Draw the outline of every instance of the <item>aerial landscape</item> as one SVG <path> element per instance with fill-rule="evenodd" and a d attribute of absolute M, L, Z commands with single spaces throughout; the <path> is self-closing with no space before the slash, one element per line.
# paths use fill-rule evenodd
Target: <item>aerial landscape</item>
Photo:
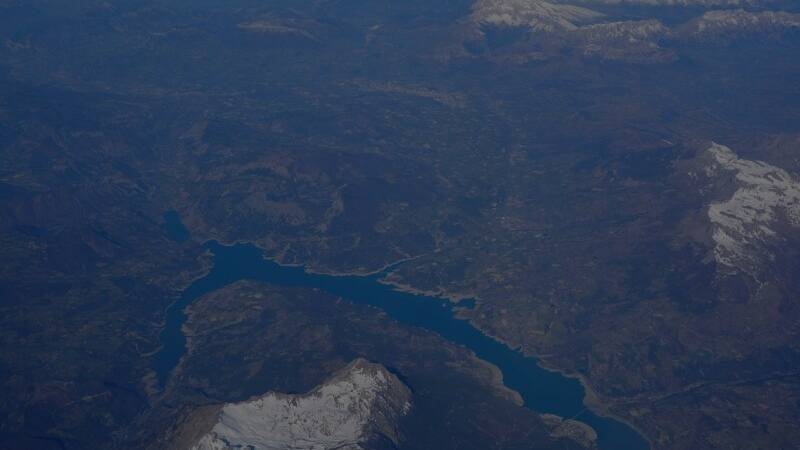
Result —
<path fill-rule="evenodd" d="M 782 0 L 0 0 L 0 418 L 0 449 L 402 449 L 779 450 L 800 448 L 800 1 Z"/>

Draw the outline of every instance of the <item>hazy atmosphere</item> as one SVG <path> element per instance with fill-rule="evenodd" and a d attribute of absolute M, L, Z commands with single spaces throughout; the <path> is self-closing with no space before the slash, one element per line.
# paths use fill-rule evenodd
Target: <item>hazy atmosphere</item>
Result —
<path fill-rule="evenodd" d="M 0 450 L 144 449 L 389 450 L 787 450 L 800 448 L 800 1 L 757 0 L 0 0 Z"/>

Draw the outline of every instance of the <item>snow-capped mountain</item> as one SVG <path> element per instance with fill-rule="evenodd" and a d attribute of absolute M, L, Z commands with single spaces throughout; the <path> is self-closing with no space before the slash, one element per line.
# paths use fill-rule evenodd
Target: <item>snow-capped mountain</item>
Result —
<path fill-rule="evenodd" d="M 736 189 L 730 197 L 709 205 L 707 215 L 712 227 L 712 236 L 714 244 L 714 258 L 719 265 L 754 275 L 759 271 L 760 266 L 772 258 L 771 247 L 783 240 L 780 231 L 781 223 L 786 223 L 790 226 L 800 226 L 800 182 L 783 169 L 763 162 L 739 158 L 736 153 L 726 146 L 714 143 L 706 150 L 712 159 L 705 172 L 712 180 L 733 176 Z"/>
<path fill-rule="evenodd" d="M 719 10 L 709 11 L 685 24 L 680 29 L 680 33 L 687 39 L 717 39 L 734 37 L 738 35 L 759 33 L 766 34 L 780 33 L 788 29 L 800 29 L 800 14 L 772 11 L 752 12 L 739 9 L 735 10 Z"/>
<path fill-rule="evenodd" d="M 273 392 L 244 402 L 227 404 L 220 410 L 213 428 L 199 440 L 193 448 L 197 450 L 227 449 L 232 448 L 283 449 L 345 449 L 354 450 L 363 449 L 362 445 L 379 435 L 396 443 L 401 439 L 396 422 L 411 409 L 411 392 L 396 376 L 380 365 L 357 359 L 324 383 L 304 395 L 291 395 Z"/>
<path fill-rule="evenodd" d="M 475 0 L 469 20 L 473 38 L 483 36 L 481 31 L 485 26 L 528 29 L 538 35 L 536 42 L 545 41 L 579 49 L 582 55 L 602 59 L 657 63 L 675 61 L 676 55 L 669 45 L 689 42 L 694 43 L 725 44 L 740 37 L 759 38 L 773 38 L 783 36 L 788 30 L 800 30 L 800 13 L 758 9 L 769 6 L 769 2 L 753 3 L 742 0 L 634 0 L 629 3 L 639 3 L 676 9 L 687 8 L 707 10 L 681 24 L 667 26 L 654 10 L 654 16 L 631 20 L 616 16 L 606 8 L 610 4 L 621 3 L 616 0 L 595 0 L 574 2 L 533 0 Z M 751 7 L 753 10 L 723 8 Z"/>
<path fill-rule="evenodd" d="M 538 0 L 478 0 L 473 6 L 472 21 L 484 25 L 506 26 L 513 27 L 527 27 L 540 31 L 549 31 L 572 30 L 582 23 L 596 20 L 602 17 L 601 13 L 579 6 L 549 2 Z"/>

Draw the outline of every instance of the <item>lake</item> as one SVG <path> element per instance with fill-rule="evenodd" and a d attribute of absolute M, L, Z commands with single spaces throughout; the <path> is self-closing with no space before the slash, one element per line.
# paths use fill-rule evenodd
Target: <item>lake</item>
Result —
<path fill-rule="evenodd" d="M 502 371 L 505 385 L 521 394 L 526 407 L 540 413 L 549 413 L 582 421 L 593 427 L 598 435 L 598 446 L 604 450 L 649 450 L 649 443 L 627 424 L 613 419 L 599 416 L 588 410 L 583 403 L 584 389 L 578 380 L 539 367 L 536 357 L 528 357 L 484 335 L 466 321 L 455 318 L 452 303 L 445 299 L 397 291 L 391 286 L 380 282 L 381 274 L 369 276 L 337 276 L 308 273 L 301 267 L 280 265 L 265 259 L 258 248 L 245 244 L 226 246 L 210 241 L 206 246 L 214 254 L 214 265 L 210 272 L 190 285 L 167 311 L 166 325 L 160 337 L 163 347 L 155 356 L 154 365 L 160 384 L 164 384 L 186 350 L 186 340 L 181 328 L 186 319 L 184 309 L 200 296 L 240 280 L 255 280 L 282 286 L 316 288 L 358 304 L 365 304 L 380 308 L 396 321 L 432 331 L 453 342 L 471 349 L 478 357 L 495 365 Z"/>

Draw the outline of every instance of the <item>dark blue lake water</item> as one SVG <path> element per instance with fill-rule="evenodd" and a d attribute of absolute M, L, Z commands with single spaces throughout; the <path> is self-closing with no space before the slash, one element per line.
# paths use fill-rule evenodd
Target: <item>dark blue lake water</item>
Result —
<path fill-rule="evenodd" d="M 186 341 L 180 328 L 186 319 L 184 308 L 200 296 L 240 280 L 256 280 L 283 286 L 317 288 L 355 303 L 379 307 L 395 320 L 404 324 L 428 329 L 455 343 L 462 345 L 474 351 L 478 357 L 498 366 L 503 373 L 505 385 L 521 393 L 526 406 L 540 413 L 550 413 L 569 418 L 576 418 L 592 426 L 598 432 L 598 444 L 602 450 L 642 450 L 650 448 L 647 441 L 629 426 L 616 420 L 599 416 L 586 409 L 583 403 L 584 389 L 577 380 L 541 368 L 535 358 L 527 357 L 484 335 L 465 321 L 454 318 L 451 302 L 438 298 L 395 291 L 391 286 L 379 282 L 380 276 L 332 276 L 307 273 L 303 268 L 283 266 L 264 259 L 261 251 L 250 245 L 223 246 L 215 242 L 205 244 L 214 253 L 214 266 L 209 273 L 189 286 L 167 312 L 166 326 L 161 335 L 163 347 L 155 357 L 155 368 L 162 386 L 184 353 Z"/>
<path fill-rule="evenodd" d="M 186 241 L 191 235 L 182 222 L 178 213 L 174 211 L 167 211 L 163 216 L 164 223 L 162 228 L 170 239 L 181 243 Z"/>

